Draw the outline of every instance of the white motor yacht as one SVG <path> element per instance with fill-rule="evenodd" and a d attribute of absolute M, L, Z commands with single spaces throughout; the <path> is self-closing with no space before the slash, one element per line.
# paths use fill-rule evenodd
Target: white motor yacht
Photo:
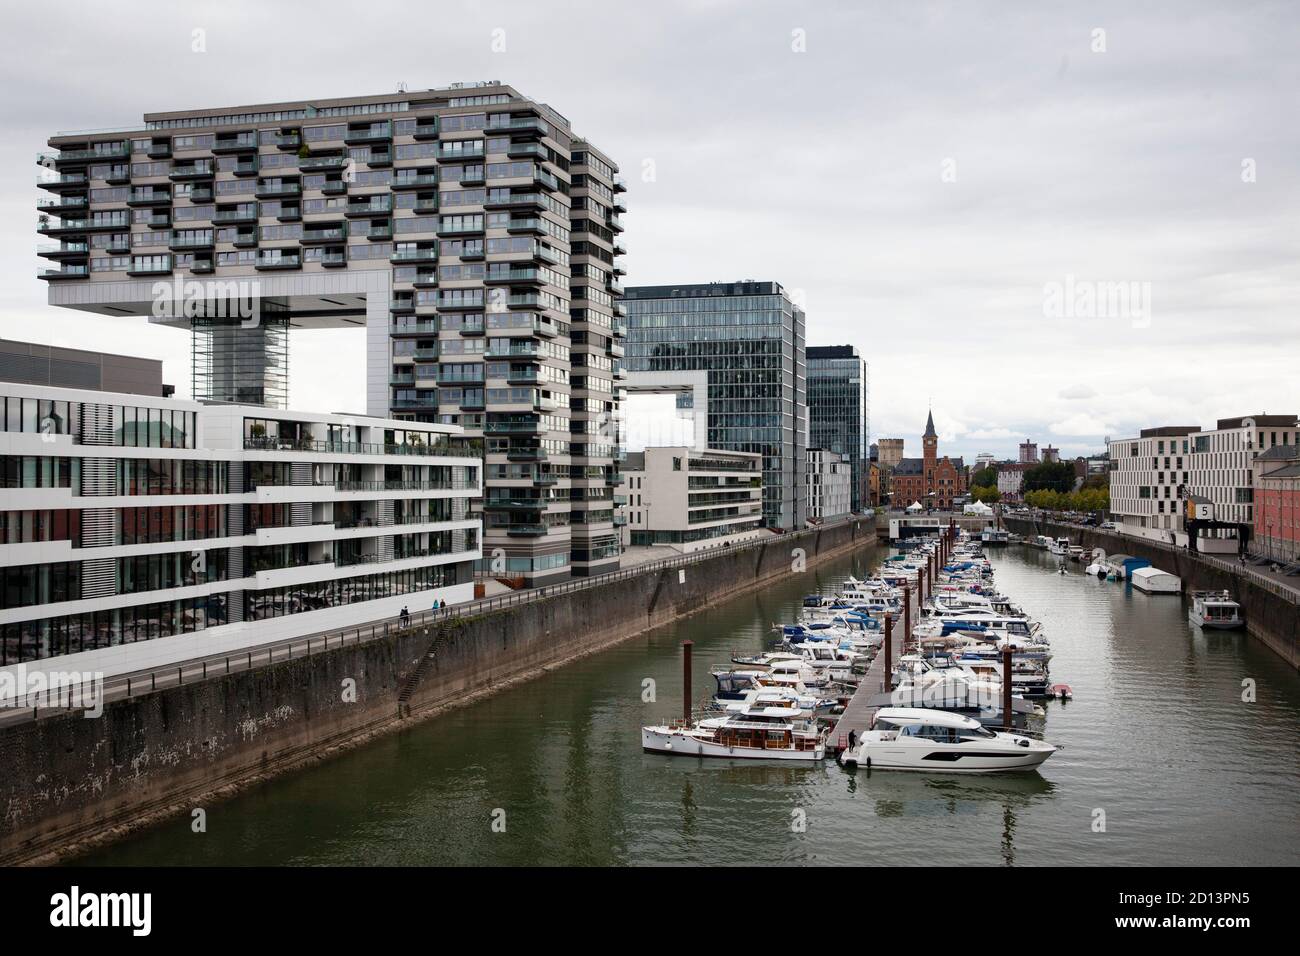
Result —
<path fill-rule="evenodd" d="M 642 742 L 644 751 L 674 756 L 755 759 L 808 762 L 820 761 L 825 755 L 824 733 L 811 721 L 806 719 L 806 712 L 783 699 L 765 699 L 760 697 L 737 712 L 722 717 L 706 718 L 693 723 L 678 721 L 668 724 L 642 727 Z"/>
<path fill-rule="evenodd" d="M 1056 751 L 1057 747 L 1029 736 L 986 729 L 978 720 L 950 712 L 921 708 L 882 708 L 876 712 L 871 729 L 865 731 L 852 748 L 842 752 L 841 759 L 846 766 L 859 766 L 882 770 L 906 770 L 951 773 L 986 773 L 1034 770 Z"/>
<path fill-rule="evenodd" d="M 1240 604 L 1232 599 L 1228 591 L 1193 591 L 1192 596 L 1192 605 L 1189 611 L 1189 619 L 1191 623 L 1205 629 L 1235 629 L 1244 627 L 1245 623 Z"/>

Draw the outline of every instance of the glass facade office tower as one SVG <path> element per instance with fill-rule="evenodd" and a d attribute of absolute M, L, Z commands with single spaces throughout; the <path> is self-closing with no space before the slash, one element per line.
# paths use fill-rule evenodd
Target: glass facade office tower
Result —
<path fill-rule="evenodd" d="M 624 186 L 612 159 L 573 133 L 565 116 L 497 81 L 383 95 L 147 114 L 137 130 L 57 134 L 42 157 L 40 219 L 50 303 L 104 315 L 148 315 L 153 322 L 194 330 L 194 397 L 283 407 L 288 389 L 288 329 L 365 327 L 366 414 L 401 420 L 458 425 L 485 445 L 484 569 L 533 584 L 617 569 L 620 552 L 613 522 L 613 491 L 618 479 L 624 311 L 619 280 Z"/>
<path fill-rule="evenodd" d="M 852 466 L 851 508 L 856 512 L 866 507 L 869 439 L 869 368 L 853 346 L 821 346 L 807 348 L 807 361 L 810 446 L 837 452 Z"/>
<path fill-rule="evenodd" d="M 805 359 L 805 316 L 777 282 L 744 282 L 632 287 L 626 290 L 628 321 L 626 366 L 629 373 L 658 373 L 659 382 L 681 372 L 683 382 L 696 375 L 707 375 L 707 447 L 758 453 L 763 456 L 763 517 L 768 528 L 801 529 L 806 521 L 807 389 Z"/>

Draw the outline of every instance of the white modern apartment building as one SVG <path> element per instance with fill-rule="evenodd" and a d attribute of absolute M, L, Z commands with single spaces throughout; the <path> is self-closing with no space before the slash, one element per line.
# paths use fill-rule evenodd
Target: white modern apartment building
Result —
<path fill-rule="evenodd" d="M 1238 525 L 1242 539 L 1247 540 L 1253 531 L 1254 517 L 1253 462 L 1260 453 L 1276 446 L 1295 445 L 1300 439 L 1296 415 L 1259 415 L 1217 420 L 1215 428 L 1197 432 L 1193 437 L 1188 474 L 1185 479 L 1188 491 L 1209 501 L 1213 507 L 1213 517 L 1216 522 Z"/>
<path fill-rule="evenodd" d="M 413 612 L 473 598 L 473 565 L 480 559 L 481 522 L 469 516 L 469 499 L 482 494 L 482 461 L 479 441 L 467 439 L 458 426 L 223 404 L 206 404 L 140 395 L 0 382 L 0 578 L 0 669 L 95 672 L 109 676 L 396 616 L 405 605 Z"/>
<path fill-rule="evenodd" d="M 1199 426 L 1162 426 L 1142 430 L 1136 438 L 1112 440 L 1109 444 L 1111 467 L 1109 482 L 1111 518 L 1121 533 L 1173 543 L 1183 530 L 1187 481 L 1189 477 L 1192 436 L 1199 434 Z"/>
<path fill-rule="evenodd" d="M 711 449 L 698 450 L 685 446 L 650 447 L 641 452 L 629 453 L 623 469 L 625 500 L 619 503 L 626 542 L 634 546 L 667 545 L 685 553 L 757 537 L 767 533 L 761 529 L 763 513 L 762 454 Z"/>
<path fill-rule="evenodd" d="M 823 521 L 847 515 L 852 511 L 852 493 L 853 481 L 851 464 L 838 453 L 819 448 L 809 448 L 807 452 L 806 488 L 808 501 L 807 513 L 810 520 Z"/>

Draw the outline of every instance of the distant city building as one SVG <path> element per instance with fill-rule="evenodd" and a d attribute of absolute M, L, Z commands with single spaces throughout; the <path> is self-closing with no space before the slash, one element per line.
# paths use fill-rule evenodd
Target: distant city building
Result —
<path fill-rule="evenodd" d="M 666 545 L 685 553 L 766 534 L 762 529 L 762 455 L 713 449 L 698 450 L 687 446 L 662 446 L 628 454 L 623 468 L 625 500 L 621 505 L 625 542 L 633 546 Z"/>
<path fill-rule="evenodd" d="M 891 480 L 891 503 L 896 508 L 905 508 L 915 501 L 926 507 L 944 510 L 951 508 L 955 498 L 965 495 L 967 488 L 966 468 L 961 458 L 938 457 L 938 436 L 930 413 L 923 437 L 923 458 L 904 458 L 895 466 Z"/>
<path fill-rule="evenodd" d="M 1252 550 L 1281 562 L 1300 561 L 1300 443 L 1274 445 L 1257 456 L 1253 463 L 1254 509 L 1254 540 Z"/>
<path fill-rule="evenodd" d="M 403 606 L 425 611 L 437 600 L 455 604 L 474 597 L 474 564 L 481 556 L 481 522 L 470 515 L 469 500 L 482 494 L 482 449 L 454 425 L 296 412 L 259 406 L 211 405 L 150 396 L 0 382 L 3 455 L 0 464 L 6 509 L 0 513 L 0 668 L 18 664 L 115 675 L 396 617 Z"/>
<path fill-rule="evenodd" d="M 1043 448 L 1041 455 L 1041 463 L 1058 463 L 1060 459 L 1059 449 L 1049 445 Z"/>
<path fill-rule="evenodd" d="M 807 489 L 809 502 L 808 507 L 809 520 L 823 521 L 847 515 L 854 509 L 852 503 L 853 472 L 851 466 L 841 455 L 827 449 L 809 448 L 808 452 Z"/>
<path fill-rule="evenodd" d="M 738 282 L 629 287 L 624 295 L 629 317 L 626 356 L 629 385 L 634 391 L 641 387 L 671 386 L 675 381 L 698 377 L 706 379 L 706 444 L 709 448 L 762 454 L 764 518 L 768 527 L 795 530 L 804 526 L 806 515 L 805 475 L 808 439 L 805 316 L 777 282 L 742 281 Z"/>
<path fill-rule="evenodd" d="M 1182 532 L 1192 438 L 1199 430 L 1199 426 L 1161 426 L 1141 430 L 1137 438 L 1110 440 L 1109 451 L 1112 467 L 1109 480 L 1110 514 L 1120 532 L 1174 543 L 1176 532 Z"/>
<path fill-rule="evenodd" d="M 871 508 L 878 508 L 882 502 L 882 474 L 878 462 L 873 459 L 869 464 L 868 493 L 868 503 Z"/>
<path fill-rule="evenodd" d="M 974 467 L 976 471 L 990 466 L 994 464 L 996 459 L 992 453 L 986 452 L 981 452 L 976 457 Z"/>
<path fill-rule="evenodd" d="M 878 460 L 882 470 L 889 472 L 904 458 L 904 438 L 880 438 L 877 443 L 879 454 Z"/>
<path fill-rule="evenodd" d="M 1019 462 L 1025 464 L 1038 463 L 1039 461 L 1037 444 L 1027 439 L 1019 444 Z"/>
<path fill-rule="evenodd" d="M 50 346 L 4 339 L 0 339 L 0 381 L 162 397 L 170 397 L 172 387 L 162 382 L 162 361 L 154 359 Z"/>
<path fill-rule="evenodd" d="M 876 444 L 878 449 L 877 461 L 880 472 L 879 480 L 880 484 L 880 503 L 893 502 L 893 495 L 892 476 L 895 469 L 904 456 L 904 438 L 880 438 Z M 898 503 L 896 507 L 903 507 L 908 503 Z"/>
<path fill-rule="evenodd" d="M 809 446 L 837 453 L 851 467 L 851 510 L 858 511 L 866 505 L 868 479 L 869 393 L 868 366 L 852 345 L 807 347 L 807 382 L 809 417 Z"/>
<path fill-rule="evenodd" d="M 1023 485 L 1025 472 L 1036 465 L 1028 463 L 1008 462 L 997 465 L 997 488 L 1001 499 L 1010 502 L 1020 501 L 1023 497 Z"/>

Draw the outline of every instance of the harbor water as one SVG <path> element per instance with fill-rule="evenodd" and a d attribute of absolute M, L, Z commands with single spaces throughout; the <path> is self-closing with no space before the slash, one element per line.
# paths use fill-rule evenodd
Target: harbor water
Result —
<path fill-rule="evenodd" d="M 640 751 L 639 727 L 681 713 L 681 640 L 694 641 L 693 683 L 697 700 L 713 690 L 709 666 L 773 646 L 772 623 L 797 619 L 803 594 L 835 591 L 849 573 L 864 577 L 882 552 L 833 561 L 488 698 L 206 807 L 206 832 L 193 832 L 189 816 L 159 825 L 73 862 L 98 865 L 312 865 L 931 864 L 1281 865 L 1300 858 L 1300 676 L 1243 632 L 1203 633 L 1189 624 L 1180 597 L 1152 596 L 1083 576 L 1080 564 L 1059 576 L 1056 557 L 1015 545 L 989 554 L 999 589 L 1041 622 L 1053 647 L 1052 680 L 1072 685 L 1074 700 L 1048 703 L 1035 725 L 1063 749 L 1032 774 L 968 776 L 840 769 L 832 760 L 812 767 L 666 757 Z"/>

